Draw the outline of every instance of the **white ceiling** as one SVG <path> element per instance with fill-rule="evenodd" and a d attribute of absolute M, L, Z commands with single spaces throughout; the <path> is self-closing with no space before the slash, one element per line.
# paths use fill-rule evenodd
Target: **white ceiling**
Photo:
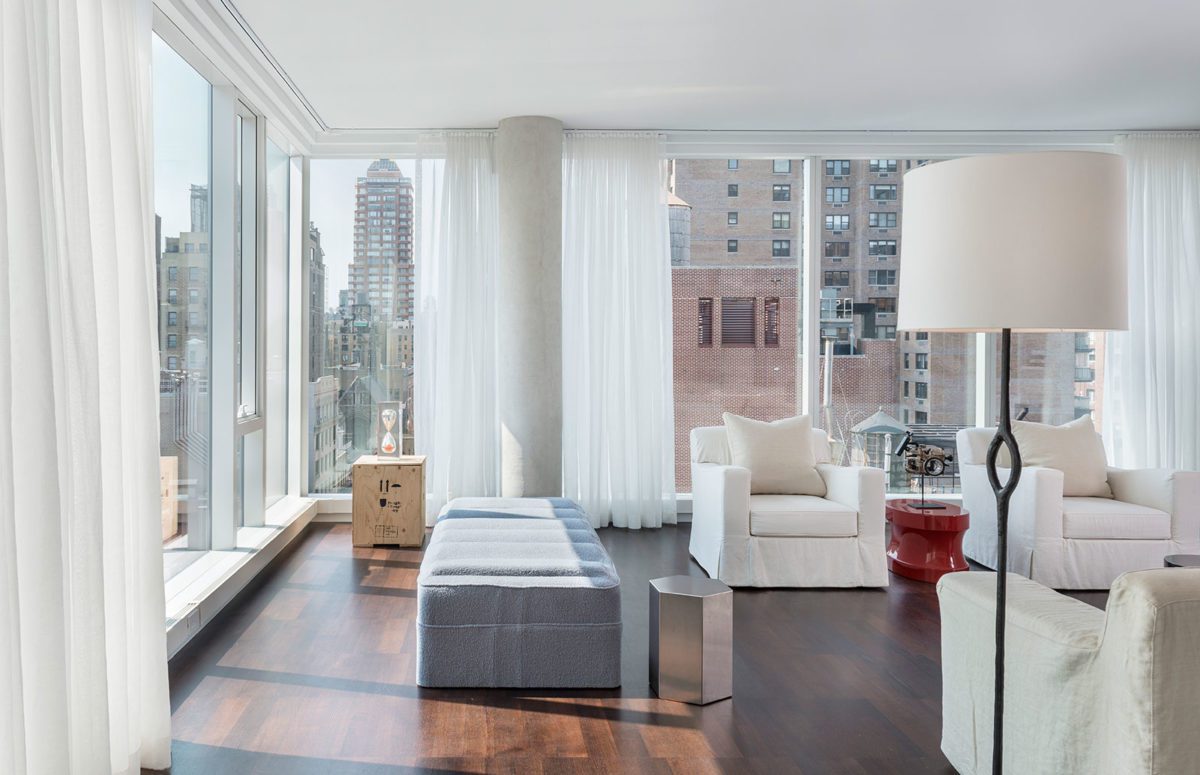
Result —
<path fill-rule="evenodd" d="M 573 128 L 873 130 L 1177 129 L 1200 127 L 1200 2 L 1181 0 L 707 0 L 231 0 L 251 29 L 327 127 L 348 129 L 493 128 L 502 117 L 533 114 L 556 116 Z"/>

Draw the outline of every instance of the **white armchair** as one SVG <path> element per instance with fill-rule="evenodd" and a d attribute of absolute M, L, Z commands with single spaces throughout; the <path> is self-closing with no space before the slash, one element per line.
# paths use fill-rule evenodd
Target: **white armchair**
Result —
<path fill-rule="evenodd" d="M 1084 773 L 1106 775 L 1196 772 L 1200 754 L 1200 737 L 1196 733 L 1196 711 L 1200 688 L 1195 645 L 1200 641 L 1200 569 L 1161 569 L 1124 574 L 1113 583 L 1105 612 L 1011 573 L 1008 579 L 1004 727 L 1004 771 L 1012 773 Z M 955 573 L 938 581 L 942 650 L 942 750 L 955 769 L 964 775 L 991 772 L 994 678 L 995 573 Z"/>
<path fill-rule="evenodd" d="M 1108 468 L 1108 481 L 1115 498 L 1063 497 L 1063 473 L 1053 468 L 1024 467 L 1009 506 L 1008 569 L 1054 589 L 1107 589 L 1118 576 L 1129 571 L 1162 567 L 1165 555 L 1176 553 L 1200 553 L 1200 473 L 1157 469 L 1131 470 Z M 990 428 L 965 428 L 956 434 L 964 507 L 970 514 L 970 527 L 963 539 L 964 554 L 991 569 L 997 565 L 996 504 L 984 467 L 986 451 L 995 431 Z M 1008 475 L 1001 468 L 1001 481 Z"/>
<path fill-rule="evenodd" d="M 813 443 L 817 469 L 828 490 L 824 498 L 808 495 L 750 495 L 750 470 L 733 465 L 724 427 L 698 427 L 691 432 L 693 505 L 690 553 L 709 575 L 733 586 L 772 587 L 883 587 L 888 585 L 885 548 L 884 475 L 880 468 L 832 466 L 828 438 L 824 431 L 813 430 Z"/>

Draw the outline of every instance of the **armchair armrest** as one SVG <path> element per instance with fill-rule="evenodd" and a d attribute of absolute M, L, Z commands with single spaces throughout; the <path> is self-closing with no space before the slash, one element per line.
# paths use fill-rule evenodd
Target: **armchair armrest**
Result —
<path fill-rule="evenodd" d="M 1180 471 L 1165 469 L 1126 469 L 1108 468 L 1108 480 L 1116 500 L 1157 509 L 1171 514 L 1172 540 L 1194 546 L 1200 542 L 1200 472 Z"/>
<path fill-rule="evenodd" d="M 710 463 L 692 463 L 693 515 L 693 532 L 702 530 L 713 534 L 727 536 L 734 535 L 749 536 L 750 470 L 743 467 Z"/>
<path fill-rule="evenodd" d="M 1024 537 L 1031 541 L 1035 538 L 1062 538 L 1062 496 L 1064 476 L 1060 470 L 1037 466 L 1022 467 L 1020 481 L 1009 502 L 1009 521 L 1010 543 L 1014 537 Z M 959 468 L 963 484 L 964 507 L 971 513 L 972 529 L 977 524 L 994 531 L 997 521 L 995 496 L 987 479 L 986 465 L 968 465 Z M 999 468 L 1001 483 L 1007 479 L 1009 469 Z"/>
<path fill-rule="evenodd" d="M 1094 650 L 1100 646 L 1104 629 L 1105 612 L 1073 598 L 1062 595 L 1049 588 L 1011 572 L 1007 577 L 1006 606 L 1006 639 L 1011 650 L 1015 642 L 1035 640 L 1069 649 Z M 937 590 L 943 621 L 979 618 L 980 622 L 994 623 L 995 612 L 996 574 L 980 572 L 948 574 L 938 581 Z M 984 641 L 991 634 L 991 627 L 983 627 Z"/>
<path fill-rule="evenodd" d="M 1032 575 L 1032 559 L 1035 543 L 1040 539 L 1062 540 L 1062 503 L 1063 475 L 1060 471 L 1043 467 L 1024 467 L 1020 482 L 1009 503 L 1008 568 L 1027 576 Z M 964 544 L 968 556 L 992 568 L 996 568 L 998 557 L 996 500 L 989 484 L 985 465 L 964 465 L 960 467 L 964 507 L 970 514 L 970 526 Z M 999 471 L 1001 481 L 1007 480 L 1008 470 L 1002 467 Z"/>
<path fill-rule="evenodd" d="M 882 532 L 885 524 L 884 504 L 885 496 L 885 475 L 882 469 L 864 466 L 841 466 L 830 464 L 819 464 L 815 467 L 826 485 L 826 499 L 854 509 L 858 512 L 858 536 L 868 535 L 868 531 Z"/>

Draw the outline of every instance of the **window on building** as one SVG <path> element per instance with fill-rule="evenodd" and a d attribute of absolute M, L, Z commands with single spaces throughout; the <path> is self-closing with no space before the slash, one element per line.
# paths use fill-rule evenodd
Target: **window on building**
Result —
<path fill-rule="evenodd" d="M 896 335 L 896 327 L 892 325 L 880 325 L 876 327 L 875 339 L 894 340 Z"/>
<path fill-rule="evenodd" d="M 167 289 L 167 303 L 173 305 L 178 304 L 178 290 L 172 287 Z"/>
<path fill-rule="evenodd" d="M 179 367 L 179 360 L 177 356 L 167 356 L 167 363 L 166 367 L 168 371 L 177 371 Z"/>
<path fill-rule="evenodd" d="M 728 211 L 727 214 L 727 225 L 738 225 L 738 212 L 734 211 Z"/>
<path fill-rule="evenodd" d="M 727 159 L 727 169 L 732 170 L 737 170 L 739 167 L 739 160 L 735 159 Z"/>
<path fill-rule="evenodd" d="M 167 345 L 168 349 L 174 349 L 178 347 L 178 335 L 174 333 L 169 333 L 167 336 Z"/>
<path fill-rule="evenodd" d="M 850 191 L 849 187 L 825 187 L 825 202 L 832 204 L 839 204 L 848 202 L 850 197 Z"/>
<path fill-rule="evenodd" d="M 772 240 L 772 256 L 776 258 L 785 257 L 790 257 L 791 253 L 791 240 Z"/>
<path fill-rule="evenodd" d="M 849 287 L 849 271 L 843 270 L 828 270 L 824 272 L 824 285 L 830 287 Z"/>
<path fill-rule="evenodd" d="M 915 424 L 919 424 L 923 425 L 929 423 L 929 416 L 927 412 L 919 410 L 915 411 Z"/>
<path fill-rule="evenodd" d="M 773 162 L 773 173 L 790 173 L 792 170 L 792 161 L 789 159 L 775 159 Z"/>
<path fill-rule="evenodd" d="M 915 341 L 928 341 L 930 337 L 929 332 L 915 332 Z"/>
<path fill-rule="evenodd" d="M 824 216 L 825 226 L 826 230 L 839 231 L 845 231 L 849 229 L 850 215 L 832 215 L 828 214 Z"/>
<path fill-rule="evenodd" d="M 167 325 L 173 327 L 177 325 L 178 313 L 175 311 L 169 311 L 167 314 Z"/>
<path fill-rule="evenodd" d="M 897 199 L 897 186 L 894 184 L 872 184 L 869 188 L 870 199 L 876 201 L 893 201 Z"/>
<path fill-rule="evenodd" d="M 168 268 L 168 281 L 173 282 L 177 281 L 178 277 L 178 267 L 172 266 Z"/>
<path fill-rule="evenodd" d="M 713 343 L 713 298 L 700 298 L 698 301 L 698 345 L 702 347 L 711 347 Z"/>
<path fill-rule="evenodd" d="M 755 316 L 755 299 L 751 297 L 722 297 L 721 302 L 721 338 L 723 347 L 753 347 L 756 343 Z"/>
<path fill-rule="evenodd" d="M 726 249 L 727 253 L 737 253 L 739 248 L 739 244 L 737 239 L 727 239 L 727 245 Z"/>
<path fill-rule="evenodd" d="M 850 254 L 850 243 L 847 241 L 825 241 L 824 255 L 828 258 L 848 258 Z"/>
<path fill-rule="evenodd" d="M 903 368 L 907 369 L 911 368 L 910 361 L 910 352 L 903 352 Z"/>
<path fill-rule="evenodd" d="M 883 286 L 896 285 L 896 270 L 889 269 L 887 270 L 877 270 L 873 269 L 868 271 L 868 285 Z"/>
<path fill-rule="evenodd" d="M 778 347 L 780 343 L 779 319 L 780 301 L 779 297 L 765 297 L 764 302 L 764 347 Z"/>
<path fill-rule="evenodd" d="M 199 289 L 193 287 L 188 289 L 189 301 L 190 304 L 198 304 L 200 301 L 200 296 Z"/>
<path fill-rule="evenodd" d="M 825 160 L 825 174 L 831 176 L 845 176 L 850 174 L 851 164 L 850 160 Z"/>
<path fill-rule="evenodd" d="M 896 297 L 872 297 L 868 300 L 875 305 L 876 312 L 882 314 L 894 314 L 896 311 Z"/>
<path fill-rule="evenodd" d="M 904 380 L 902 384 L 902 393 L 903 397 L 907 398 L 911 396 L 910 388 L 911 384 L 908 380 Z"/>
<path fill-rule="evenodd" d="M 919 399 L 928 399 L 928 391 L 929 383 L 925 382 L 914 382 L 915 390 L 915 397 Z"/>
<path fill-rule="evenodd" d="M 790 212 L 773 212 L 772 217 L 772 229 L 791 229 L 791 216 Z"/>
<path fill-rule="evenodd" d="M 868 226 L 874 228 L 896 228 L 897 224 L 897 214 L 893 212 L 869 212 Z"/>
<path fill-rule="evenodd" d="M 778 202 L 791 200 L 791 184 L 773 184 L 772 189 L 772 200 Z"/>
<path fill-rule="evenodd" d="M 916 365 L 915 368 L 919 370 L 927 370 L 929 367 L 929 353 L 920 352 L 922 353 L 915 353 L 915 361 Z"/>
<path fill-rule="evenodd" d="M 868 254 L 872 256 L 893 256 L 897 255 L 897 240 L 869 240 L 868 245 Z"/>
<path fill-rule="evenodd" d="M 889 173 L 897 171 L 897 159 L 871 159 L 869 165 L 870 172 L 877 173 Z"/>
<path fill-rule="evenodd" d="M 727 184 L 727 197 L 739 197 L 739 188 L 738 184 Z"/>

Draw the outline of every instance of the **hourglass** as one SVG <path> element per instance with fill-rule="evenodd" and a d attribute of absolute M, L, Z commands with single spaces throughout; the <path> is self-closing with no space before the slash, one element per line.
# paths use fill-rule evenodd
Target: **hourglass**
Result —
<path fill-rule="evenodd" d="M 379 441 L 379 455 L 393 456 L 398 453 L 399 446 L 394 432 L 399 416 L 398 410 L 389 407 L 382 410 L 379 415 L 383 433 Z"/>

